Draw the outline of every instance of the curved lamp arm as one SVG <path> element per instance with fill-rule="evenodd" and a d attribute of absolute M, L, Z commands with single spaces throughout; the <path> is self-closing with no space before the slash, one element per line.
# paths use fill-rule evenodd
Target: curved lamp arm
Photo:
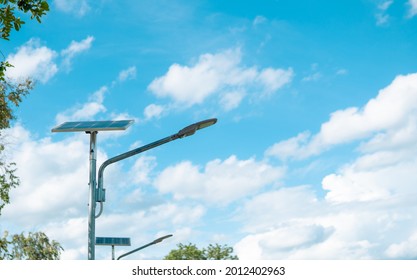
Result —
<path fill-rule="evenodd" d="M 151 149 L 169 142 L 177 139 L 182 138 L 193 135 L 197 130 L 202 129 L 215 124 L 217 121 L 216 117 L 211 119 L 209 119 L 195 123 L 184 128 L 177 132 L 177 133 L 159 140 L 127 152 L 111 158 L 105 161 L 100 167 L 98 173 L 98 179 L 96 195 L 96 202 L 101 202 L 101 203 L 105 201 L 105 191 L 103 187 L 103 177 L 104 169 L 109 165 Z M 101 211 L 100 214 L 96 218 L 101 215 Z"/>
<path fill-rule="evenodd" d="M 165 239 L 174 236 L 171 234 L 164 236 L 157 239 L 149 243 L 134 250 L 128 252 L 124 254 L 123 254 L 116 259 L 119 260 L 124 257 L 131 254 L 143 249 L 150 246 L 161 242 Z"/>

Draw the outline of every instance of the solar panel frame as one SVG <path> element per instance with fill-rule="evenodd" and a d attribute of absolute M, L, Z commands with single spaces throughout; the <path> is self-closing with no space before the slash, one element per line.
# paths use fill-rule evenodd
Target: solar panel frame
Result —
<path fill-rule="evenodd" d="M 126 130 L 135 120 L 118 120 L 114 121 L 110 120 L 111 121 L 84 121 L 66 122 L 59 125 L 55 127 L 50 131 L 55 132 L 86 132 L 101 131 L 105 131 Z"/>
<path fill-rule="evenodd" d="M 130 238 L 124 237 L 96 237 L 96 245 L 105 246 L 131 246 L 131 242 Z"/>

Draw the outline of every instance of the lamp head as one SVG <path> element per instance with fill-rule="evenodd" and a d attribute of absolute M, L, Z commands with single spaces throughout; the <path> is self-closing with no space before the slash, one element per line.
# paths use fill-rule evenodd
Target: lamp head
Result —
<path fill-rule="evenodd" d="M 180 130 L 177 134 L 178 138 L 182 138 L 193 135 L 197 130 L 202 129 L 215 124 L 217 121 L 216 117 L 211 119 L 209 119 L 195 123 L 184 128 Z"/>
<path fill-rule="evenodd" d="M 165 239 L 169 238 L 173 236 L 172 234 L 168 234 L 170 235 L 166 235 L 157 239 L 152 242 L 152 244 L 156 244 L 161 242 Z"/>

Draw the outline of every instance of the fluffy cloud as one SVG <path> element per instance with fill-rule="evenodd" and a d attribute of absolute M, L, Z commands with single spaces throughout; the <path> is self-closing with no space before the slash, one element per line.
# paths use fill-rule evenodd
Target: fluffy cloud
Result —
<path fill-rule="evenodd" d="M 304 186 L 298 186 L 300 187 L 284 188 L 277 190 L 270 191 L 257 195 L 243 205 L 243 209 L 239 213 L 239 219 L 246 222 L 243 229 L 248 232 L 254 233 L 282 225 L 282 224 L 301 219 L 307 219 L 323 211 L 322 206 L 317 197 L 310 187 Z M 279 212 L 279 219 L 277 219 L 277 215 Z"/>
<path fill-rule="evenodd" d="M 61 55 L 63 58 L 63 63 L 62 61 L 64 68 L 65 68 L 69 70 L 71 67 L 71 62 L 74 57 L 79 54 L 86 51 L 91 48 L 92 42 L 94 41 L 94 37 L 92 36 L 88 36 L 87 38 L 79 42 L 75 41 L 72 41 L 69 46 L 65 49 L 61 51 Z"/>
<path fill-rule="evenodd" d="M 21 185 L 12 192 L 12 204 L 5 209 L 3 218 L 10 219 L 26 227 L 35 226 L 41 221 L 49 220 L 55 221 L 75 215 L 86 205 L 87 191 L 86 181 L 88 177 L 88 160 L 87 156 L 88 144 L 78 139 L 73 138 L 60 142 L 53 142 L 48 138 L 36 140 L 22 126 L 16 126 L 5 133 L 13 145 L 12 159 L 19 166 L 17 173 L 21 180 Z"/>
<path fill-rule="evenodd" d="M 401 130 L 417 117 L 417 74 L 412 74 L 396 77 L 390 85 L 380 91 L 377 97 L 373 98 L 362 108 L 353 107 L 337 111 L 331 114 L 330 120 L 322 124 L 319 134 L 311 135 L 307 132 L 301 134 L 296 137 L 275 144 L 268 150 L 267 154 L 271 156 L 276 156 L 282 158 L 289 158 L 291 157 L 300 159 L 319 154 L 333 146 L 358 140 L 368 138 L 379 132 L 378 137 L 387 133 L 393 134 L 397 131 Z M 370 141 L 377 141 L 375 138 Z"/>
<path fill-rule="evenodd" d="M 118 81 L 122 82 L 130 79 L 134 79 L 136 77 L 136 73 L 137 71 L 135 66 L 132 66 L 120 72 L 118 77 Z"/>
<path fill-rule="evenodd" d="M 59 57 L 57 52 L 47 47 L 42 45 L 39 39 L 33 38 L 17 49 L 16 53 L 8 55 L 7 60 L 15 67 L 7 68 L 6 76 L 16 81 L 29 78 L 45 83 L 47 82 L 58 73 L 59 69 L 56 61 L 60 58 L 62 58 L 62 67 L 68 71 L 70 70 L 72 59 L 77 55 L 89 49 L 94 39 L 92 36 L 88 36 L 87 38 L 79 42 L 73 41 L 71 43 L 67 48 L 61 51 Z"/>
<path fill-rule="evenodd" d="M 262 94 L 271 94 L 290 82 L 294 72 L 290 69 L 287 70 L 270 68 L 259 70 L 254 67 L 250 68 L 241 66 L 242 55 L 239 49 L 235 49 L 215 54 L 207 54 L 201 55 L 196 63 L 192 67 L 176 64 L 172 65 L 164 76 L 157 78 L 149 85 L 148 89 L 154 93 L 157 97 L 166 97 L 171 98 L 174 102 L 183 106 L 192 106 L 196 104 L 200 104 L 211 96 L 217 95 L 220 96 L 221 104 L 226 110 L 237 107 L 238 103 L 243 99 L 244 92 L 251 87 L 257 87 Z M 239 92 L 238 96 L 235 92 Z"/>
<path fill-rule="evenodd" d="M 408 245 L 415 244 L 415 230 L 412 213 L 417 210 L 412 199 L 408 199 L 409 195 L 395 195 L 371 201 L 346 201 L 335 204 L 327 199 L 321 199 L 308 187 L 296 187 L 294 188 L 285 188 L 278 191 L 268 192 L 256 196 L 247 202 L 239 214 L 241 220 L 246 222 L 244 229 L 247 233 L 235 246 L 236 252 L 241 259 L 369 259 L 392 258 L 409 258 L 415 255 L 415 250 L 409 250 Z"/>
<path fill-rule="evenodd" d="M 67 121 L 88 120 L 100 113 L 106 112 L 106 107 L 103 105 L 105 93 L 109 91 L 107 87 L 103 86 L 89 97 L 89 101 L 87 103 L 75 106 L 69 109 L 64 112 L 60 113 L 56 116 L 56 124 L 60 124 Z"/>
<path fill-rule="evenodd" d="M 325 198 L 332 203 L 337 203 L 355 201 L 362 201 L 385 200 L 397 196 L 402 196 L 414 193 L 414 185 L 412 182 L 417 179 L 417 165 L 415 161 L 406 161 L 395 164 L 386 164 L 386 166 L 381 166 L 379 159 L 379 154 L 372 160 L 374 164 L 368 163 L 366 168 L 355 168 L 355 165 L 359 165 L 363 157 L 359 158 L 353 166 L 349 166 L 337 173 L 328 175 L 323 179 L 323 188 L 328 191 Z M 372 167 L 370 170 L 368 167 Z"/>
<path fill-rule="evenodd" d="M 58 67 L 53 60 L 57 57 L 57 53 L 45 46 L 42 46 L 40 41 L 37 39 L 31 39 L 17 50 L 17 52 L 8 56 L 7 59 L 14 67 L 7 69 L 6 76 L 15 80 L 19 80 L 29 78 L 33 78 L 43 83 L 45 83 L 58 72 Z"/>
<path fill-rule="evenodd" d="M 145 120 L 149 120 L 155 118 L 160 118 L 163 113 L 165 109 L 165 107 L 160 105 L 153 104 L 149 104 L 144 110 L 144 114 Z"/>
<path fill-rule="evenodd" d="M 298 154 L 301 158 L 304 155 L 303 152 L 304 147 L 302 146 L 307 143 L 311 136 L 310 132 L 303 132 L 294 137 L 280 142 L 275 144 L 267 149 L 266 155 L 271 156 L 277 157 L 282 160 L 285 160 L 289 158 L 296 157 Z"/>
<path fill-rule="evenodd" d="M 220 100 L 220 104 L 222 104 L 222 107 L 227 111 L 229 111 L 238 107 L 245 96 L 246 95 L 244 91 L 231 91 L 233 92 L 228 92 L 222 95 L 221 99 Z"/>
<path fill-rule="evenodd" d="M 156 166 L 156 158 L 154 157 L 146 156 L 142 156 L 137 159 L 136 160 L 132 166 L 129 171 L 129 174 L 132 174 L 130 178 L 129 177 L 129 182 L 136 184 L 148 184 L 151 182 L 150 173 Z"/>
<path fill-rule="evenodd" d="M 398 259 L 415 259 L 417 256 L 417 233 L 413 233 L 410 237 L 410 238 L 402 242 L 396 243 L 391 245 L 385 252 L 385 253 L 389 258 Z"/>
<path fill-rule="evenodd" d="M 284 170 L 280 168 L 274 167 L 263 162 L 259 162 L 254 159 L 240 160 L 234 155 L 223 161 L 219 160 L 214 160 L 207 163 L 202 173 L 199 167 L 194 165 L 188 161 L 182 162 L 174 166 L 166 168 L 156 179 L 154 184 L 161 193 L 172 193 L 176 199 L 184 199 L 188 198 L 205 200 L 211 203 L 227 204 L 246 196 L 257 192 L 266 186 L 274 183 L 283 176 Z"/>
<path fill-rule="evenodd" d="M 302 249 L 309 248 L 325 240 L 331 232 L 331 230 L 318 225 L 307 225 L 305 226 L 293 226 L 283 227 L 258 234 L 249 235 L 242 239 L 235 247 L 236 252 L 241 260 L 266 259 L 275 259 L 292 258 L 288 256 Z"/>

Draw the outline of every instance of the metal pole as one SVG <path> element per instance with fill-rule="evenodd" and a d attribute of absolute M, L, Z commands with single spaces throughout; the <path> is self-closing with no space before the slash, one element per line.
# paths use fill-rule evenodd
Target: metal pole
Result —
<path fill-rule="evenodd" d="M 89 156 L 90 164 L 90 168 L 89 191 L 89 206 L 88 227 L 88 260 L 95 260 L 95 220 L 96 198 L 96 159 L 97 155 L 96 148 L 96 139 L 97 131 L 88 132 L 90 135 L 90 158 Z"/>
<path fill-rule="evenodd" d="M 115 260 L 115 247 L 116 246 L 112 245 L 112 260 Z"/>

